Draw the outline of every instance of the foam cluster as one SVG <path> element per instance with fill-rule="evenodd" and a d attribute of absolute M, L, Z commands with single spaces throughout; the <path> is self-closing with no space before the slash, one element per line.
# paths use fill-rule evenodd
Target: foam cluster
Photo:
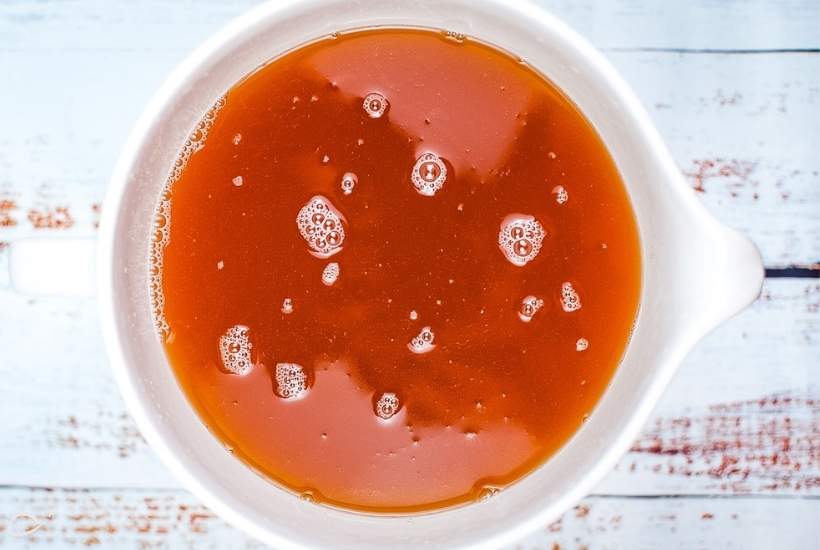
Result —
<path fill-rule="evenodd" d="M 346 172 L 343 176 L 341 180 L 340 184 L 343 194 L 350 195 L 353 191 L 358 181 L 357 175 L 351 172 Z"/>
<path fill-rule="evenodd" d="M 367 94 L 363 101 L 363 108 L 366 114 L 371 118 L 377 119 L 382 117 L 386 111 L 389 105 L 388 100 L 381 94 L 377 92 Z"/>
<path fill-rule="evenodd" d="M 446 181 L 447 175 L 447 167 L 443 160 L 433 153 L 428 152 L 421 155 L 415 163 L 411 173 L 411 180 L 417 192 L 422 195 L 432 197 L 441 189 Z"/>
<path fill-rule="evenodd" d="M 340 274 L 340 268 L 339 264 L 335 262 L 331 262 L 326 265 L 323 271 L 322 276 L 322 283 L 328 286 L 332 286 L 337 280 Z"/>
<path fill-rule="evenodd" d="M 345 237 L 342 217 L 338 210 L 333 206 L 327 198 L 320 196 L 313 196 L 299 212 L 296 219 L 298 230 L 309 246 L 311 254 L 319 258 L 327 258 L 340 251 Z"/>
<path fill-rule="evenodd" d="M 569 197 L 568 193 L 564 187 L 559 185 L 552 188 L 552 193 L 555 197 L 556 202 L 560 205 L 566 203 Z"/>
<path fill-rule="evenodd" d="M 276 394 L 285 399 L 298 399 L 302 397 L 306 394 L 308 389 L 307 376 L 302 366 L 295 363 L 278 363 L 275 368 Z"/>
<path fill-rule="evenodd" d="M 561 290 L 561 295 L 562 309 L 566 312 L 573 312 L 579 310 L 582 306 L 580 298 L 578 294 L 570 282 L 563 282 Z"/>
<path fill-rule="evenodd" d="M 522 304 L 518 313 L 519 319 L 524 322 L 530 322 L 538 310 L 542 308 L 544 304 L 544 300 L 531 295 L 529 295 L 522 299 Z"/>
<path fill-rule="evenodd" d="M 251 354 L 252 345 L 249 339 L 248 332 L 248 327 L 241 325 L 235 325 L 227 330 L 220 338 L 219 343 L 220 356 L 224 369 L 232 373 L 241 376 L 247 374 L 252 369 Z"/>
<path fill-rule="evenodd" d="M 519 214 L 515 214 L 506 217 L 502 222 L 498 237 L 498 244 L 505 256 L 512 264 L 520 267 L 525 265 L 537 257 L 541 249 L 546 232 L 541 225 L 533 216 Z"/>
<path fill-rule="evenodd" d="M 427 353 L 431 351 L 435 348 L 434 340 L 435 336 L 433 332 L 429 326 L 425 326 L 417 336 L 411 339 L 410 343 L 408 343 L 408 349 L 414 353 L 421 354 Z"/>
<path fill-rule="evenodd" d="M 382 394 L 376 403 L 375 408 L 376 415 L 385 420 L 389 419 L 397 413 L 400 407 L 400 403 L 398 398 L 395 393 L 386 392 Z"/>

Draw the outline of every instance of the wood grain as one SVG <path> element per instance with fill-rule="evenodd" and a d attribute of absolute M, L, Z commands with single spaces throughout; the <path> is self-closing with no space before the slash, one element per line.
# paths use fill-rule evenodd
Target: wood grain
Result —
<path fill-rule="evenodd" d="M 772 499 L 734 500 L 702 498 L 670 499 L 618 499 L 589 497 L 565 513 L 562 517 L 508 550 L 532 550 L 607 549 L 654 550 L 658 548 L 688 550 L 696 548 L 747 549 L 753 544 L 761 548 L 811 548 L 820 533 L 817 517 L 817 502 L 806 499 Z M 130 548 L 259 549 L 264 547 L 226 524 L 184 491 L 39 490 L 8 488 L 0 491 L 0 546 L 7 549 L 73 547 Z"/>

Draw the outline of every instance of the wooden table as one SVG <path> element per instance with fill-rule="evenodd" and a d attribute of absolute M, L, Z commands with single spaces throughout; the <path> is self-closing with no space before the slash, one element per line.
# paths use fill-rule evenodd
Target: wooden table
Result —
<path fill-rule="evenodd" d="M 601 47 L 642 98 L 700 200 L 721 219 L 751 235 L 761 249 L 769 274 L 759 301 L 705 339 L 686 360 L 641 436 L 615 469 L 581 504 L 519 545 L 520 549 L 816 548 L 820 537 L 820 166 L 820 4 L 817 0 L 557 1 L 542 2 Z M 96 1 L 1 0 L 0 5 L 0 422 L 0 546 L 10 548 L 102 545 L 107 548 L 191 547 L 195 548 L 254 547 L 260 546 L 223 522 L 178 485 L 147 446 L 125 410 L 103 354 L 94 299 L 30 299 L 7 291 L 5 244 L 21 237 L 51 235 L 93 236 L 109 172 L 128 131 L 153 91 L 189 50 L 255 1 L 188 0 Z"/>

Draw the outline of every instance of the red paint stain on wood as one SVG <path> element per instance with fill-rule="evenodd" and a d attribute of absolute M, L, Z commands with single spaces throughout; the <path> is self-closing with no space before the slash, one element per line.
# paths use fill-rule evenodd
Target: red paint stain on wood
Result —
<path fill-rule="evenodd" d="M 632 446 L 631 453 L 651 458 L 645 468 L 659 475 L 690 477 L 696 476 L 713 481 L 712 489 L 742 493 L 788 489 L 797 491 L 812 492 L 820 488 L 820 402 L 811 396 L 798 396 L 777 394 L 754 400 L 716 405 L 699 415 L 657 419 Z"/>
<path fill-rule="evenodd" d="M 32 225 L 36 229 L 66 229 L 70 228 L 74 225 L 75 221 L 67 207 L 56 207 L 53 209 L 48 209 L 44 210 L 30 209 L 27 216 Z"/>
<path fill-rule="evenodd" d="M 716 180 L 723 181 L 727 191 L 733 197 L 737 197 L 741 191 L 747 188 L 751 188 L 753 198 L 757 199 L 758 195 L 754 190 L 758 184 L 752 177 L 757 165 L 756 163 L 731 159 L 716 158 L 716 159 L 693 160 L 694 168 L 683 172 L 685 176 L 689 178 L 695 191 L 701 193 L 706 193 L 707 185 Z"/>
<path fill-rule="evenodd" d="M 0 228 L 6 228 L 18 225 L 16 220 L 11 213 L 17 209 L 17 205 L 13 200 L 5 199 L 0 199 Z"/>
<path fill-rule="evenodd" d="M 102 207 L 101 203 L 93 203 L 91 206 L 92 213 L 94 218 L 93 225 L 95 229 L 98 229 L 100 224 L 100 218 Z"/>
<path fill-rule="evenodd" d="M 63 450 L 75 450 L 92 451 L 102 453 L 114 453 L 119 457 L 125 459 L 136 453 L 148 451 L 147 444 L 129 415 L 124 412 L 101 411 L 94 415 L 79 418 L 73 415 L 67 417 L 49 421 L 44 430 L 44 438 L 50 446 Z"/>

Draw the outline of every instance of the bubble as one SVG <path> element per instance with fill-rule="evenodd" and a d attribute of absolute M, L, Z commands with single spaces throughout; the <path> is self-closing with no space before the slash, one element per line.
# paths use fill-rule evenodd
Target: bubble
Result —
<path fill-rule="evenodd" d="M 412 339 L 408 345 L 408 349 L 414 353 L 421 354 L 427 353 L 431 351 L 435 348 L 434 340 L 436 336 L 428 325 L 421 330 L 417 336 Z"/>
<path fill-rule="evenodd" d="M 576 351 L 580 352 L 584 351 L 588 348 L 589 344 L 588 340 L 584 338 L 579 338 L 576 342 Z"/>
<path fill-rule="evenodd" d="M 300 500 L 311 503 L 316 503 L 317 501 L 316 496 L 310 491 L 305 491 L 299 495 Z"/>
<path fill-rule="evenodd" d="M 343 176 L 340 183 L 342 191 L 346 195 L 350 195 L 353 191 L 358 181 L 356 174 L 350 172 L 346 172 Z"/>
<path fill-rule="evenodd" d="M 238 146 L 241 141 L 242 137 L 241 133 L 236 133 L 238 134 L 235 134 L 232 140 L 233 144 Z"/>
<path fill-rule="evenodd" d="M 500 489 L 496 487 L 487 486 L 480 489 L 478 496 L 478 501 L 485 501 L 491 498 L 499 493 Z"/>
<path fill-rule="evenodd" d="M 410 320 L 417 320 L 418 318 L 418 314 L 416 310 L 411 310 L 409 316 Z"/>
<path fill-rule="evenodd" d="M 221 260 L 217 262 L 217 268 L 218 270 L 222 270 L 224 267 L 224 261 L 221 261 Z"/>
<path fill-rule="evenodd" d="M 303 397 L 308 391 L 307 377 L 302 366 L 295 363 L 278 363 L 275 368 L 276 394 L 285 399 L 298 399 Z"/>
<path fill-rule="evenodd" d="M 559 185 L 552 188 L 552 193 L 556 198 L 556 202 L 559 204 L 563 204 L 567 202 L 568 198 L 568 194 L 566 190 L 563 186 Z"/>
<path fill-rule="evenodd" d="M 376 415 L 385 420 L 389 419 L 396 414 L 400 407 L 400 403 L 398 398 L 395 393 L 386 392 L 382 394 L 376 403 L 375 408 Z"/>
<path fill-rule="evenodd" d="M 382 94 L 375 92 L 367 94 L 363 101 L 363 108 L 369 117 L 376 119 L 381 118 L 386 111 L 389 105 L 388 101 Z"/>
<path fill-rule="evenodd" d="M 310 248 L 310 253 L 319 258 L 327 258 L 341 251 L 345 235 L 342 215 L 330 202 L 327 198 L 320 196 L 313 196 L 299 212 L 296 219 L 298 229 Z"/>
<path fill-rule="evenodd" d="M 524 322 L 528 322 L 531 321 L 536 312 L 542 308 L 544 304 L 544 300 L 531 295 L 529 295 L 522 299 L 522 304 L 518 313 L 519 319 Z"/>
<path fill-rule="evenodd" d="M 322 282 L 327 286 L 332 286 L 337 280 L 340 274 L 340 268 L 339 264 L 335 262 L 331 262 L 326 265 L 323 271 L 322 276 Z"/>
<path fill-rule="evenodd" d="M 220 338 L 219 343 L 219 347 L 222 364 L 225 369 L 230 372 L 237 375 L 246 375 L 252 368 L 251 356 L 250 354 L 252 346 L 248 336 L 249 327 L 242 325 L 235 325 L 227 330 Z"/>
<path fill-rule="evenodd" d="M 241 176 L 237 176 L 232 179 L 233 186 L 240 187 L 243 185 L 243 177 Z"/>
<path fill-rule="evenodd" d="M 156 213 L 154 220 L 154 228 L 161 230 L 167 225 L 167 218 L 165 214 L 161 213 Z"/>
<path fill-rule="evenodd" d="M 417 160 L 413 168 L 411 175 L 411 179 L 418 193 L 424 196 L 434 196 L 442 187 L 446 181 L 447 173 L 447 168 L 445 163 L 437 155 L 428 152 L 420 156 Z"/>
<path fill-rule="evenodd" d="M 521 267 L 536 258 L 541 249 L 543 240 L 546 233 L 540 223 L 532 216 L 520 214 L 513 214 L 508 216 L 502 221 L 498 237 L 498 244 L 505 256 L 512 264 Z"/>
<path fill-rule="evenodd" d="M 563 282 L 561 290 L 561 297 L 562 307 L 565 312 L 573 312 L 581 309 L 582 305 L 579 296 L 570 282 Z"/>
<path fill-rule="evenodd" d="M 291 314 L 293 311 L 293 303 L 291 298 L 285 298 L 283 301 L 281 308 L 281 312 L 284 314 Z"/>

